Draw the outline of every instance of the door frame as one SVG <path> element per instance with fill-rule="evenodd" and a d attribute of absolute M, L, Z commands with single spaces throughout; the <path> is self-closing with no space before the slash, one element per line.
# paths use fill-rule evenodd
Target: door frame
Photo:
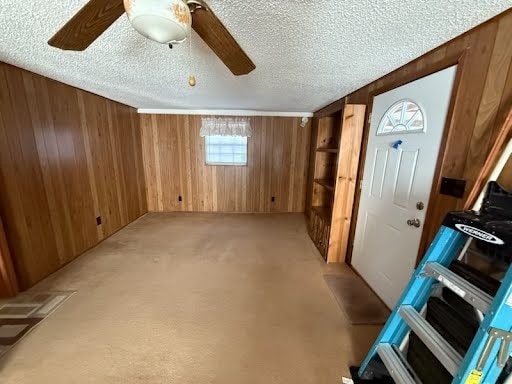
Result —
<path fill-rule="evenodd" d="M 0 216 L 0 298 L 6 298 L 15 296 L 19 292 L 19 288 L 14 268 L 13 263 L 9 250 L 7 240 L 1 218 Z"/>
<path fill-rule="evenodd" d="M 374 97 L 378 95 L 420 79 L 455 65 L 457 66 L 451 97 L 437 160 L 430 195 L 425 222 L 422 228 L 422 233 L 418 253 L 416 259 L 416 265 L 420 262 L 429 245 L 430 241 L 427 236 L 428 230 L 437 224 L 432 218 L 433 201 L 437 198 L 439 186 L 441 181 L 441 172 L 443 161 L 447 148 L 447 143 L 453 131 L 454 122 L 453 118 L 455 105 L 460 95 L 460 84 L 465 68 L 464 64 L 466 55 L 465 49 L 462 53 L 458 52 L 413 73 L 407 73 L 401 77 L 395 79 L 388 84 L 378 87 L 368 93 L 368 107 L 366 112 L 361 151 L 359 161 L 359 166 L 356 184 L 360 186 L 363 175 L 370 131 L 370 114 L 373 109 L 373 103 Z M 358 214 L 355 214 L 351 223 L 350 228 L 346 263 L 351 265 Z M 361 189 L 357 187 L 354 201 L 353 212 L 359 212 L 359 207 L 361 195 Z M 349 101 L 345 97 L 345 103 Z"/>

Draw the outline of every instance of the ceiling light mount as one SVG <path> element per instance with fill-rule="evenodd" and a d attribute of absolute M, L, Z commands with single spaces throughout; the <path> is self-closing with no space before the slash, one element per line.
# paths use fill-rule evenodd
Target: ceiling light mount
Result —
<path fill-rule="evenodd" d="M 187 0 L 186 2 L 192 14 L 198 10 L 202 9 L 206 11 L 209 11 L 209 9 L 207 5 L 203 2 L 199 0 Z"/>

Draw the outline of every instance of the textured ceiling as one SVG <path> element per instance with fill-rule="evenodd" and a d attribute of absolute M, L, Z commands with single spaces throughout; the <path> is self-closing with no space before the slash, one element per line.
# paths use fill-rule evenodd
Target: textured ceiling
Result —
<path fill-rule="evenodd" d="M 314 111 L 381 76 L 512 6 L 512 0 L 408 0 L 288 0 L 284 1 L 254 0 L 208 0 L 209 4 L 258 67 L 248 76 L 235 77 L 194 33 L 191 60 L 187 43 L 171 49 L 145 39 L 131 28 L 126 17 L 122 17 L 84 52 L 63 52 L 49 46 L 45 43 L 87 0 L 0 0 L 0 60 L 130 105 L 139 108 L 232 109 L 244 109 L 278 111 Z M 191 89 L 187 83 L 189 71 L 196 74 L 198 85 Z"/>

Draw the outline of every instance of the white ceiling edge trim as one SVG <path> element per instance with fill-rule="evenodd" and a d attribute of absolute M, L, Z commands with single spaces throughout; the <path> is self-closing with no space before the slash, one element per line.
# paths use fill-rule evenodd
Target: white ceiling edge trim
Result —
<path fill-rule="evenodd" d="M 157 114 L 180 115 L 203 115 L 226 116 L 264 116 L 287 117 L 305 117 L 309 118 L 314 116 L 312 112 L 282 112 L 268 111 L 246 110 L 221 110 L 217 109 L 213 110 L 200 110 L 196 109 L 192 110 L 184 109 L 155 109 L 141 108 L 136 111 L 140 114 Z"/>

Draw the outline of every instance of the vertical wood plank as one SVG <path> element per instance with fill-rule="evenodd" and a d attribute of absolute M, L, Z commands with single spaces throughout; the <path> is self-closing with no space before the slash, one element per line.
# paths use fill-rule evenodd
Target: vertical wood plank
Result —
<path fill-rule="evenodd" d="M 119 227 L 123 223 L 127 222 L 128 209 L 125 200 L 124 191 L 126 187 L 125 185 L 121 186 L 123 179 L 121 176 L 122 171 L 121 168 L 120 163 L 122 159 L 120 155 L 120 144 L 127 145 L 122 138 L 130 138 L 129 127 L 125 127 L 126 133 L 121 137 L 116 136 L 118 122 L 117 117 L 112 110 L 115 107 L 110 103 L 106 103 L 107 122 L 108 134 L 111 145 L 110 152 L 112 160 L 111 165 L 115 182 L 115 199 L 117 203 L 117 210 L 119 214 L 120 223 L 113 228 Z M 131 159 L 128 158 L 124 160 L 131 163 Z M 111 208 L 115 211 L 114 207 Z"/>
<path fill-rule="evenodd" d="M 498 130 L 499 126 L 496 122 L 502 96 L 504 92 L 508 70 L 512 59 L 512 45 L 510 42 L 510 31 L 512 31 L 512 18 L 507 18 L 496 24 L 497 26 L 496 38 L 495 38 L 487 71 L 481 99 L 469 147 L 466 163 L 483 164 L 489 151 L 489 147 L 492 146 L 491 139 L 494 133 Z M 467 180 L 476 181 L 480 170 L 476 167 L 469 167 L 465 172 L 465 176 Z M 483 39 L 482 44 L 488 40 Z"/>
<path fill-rule="evenodd" d="M 44 137 L 44 130 L 49 129 L 51 117 L 46 114 L 43 108 L 43 113 L 39 113 L 40 109 L 37 107 L 38 103 L 44 103 L 48 99 L 43 97 L 37 98 L 37 92 L 34 85 L 33 76 L 27 72 L 22 74 L 30 113 L 31 122 L 36 140 L 36 144 L 41 167 L 42 174 L 48 202 L 49 211 L 53 227 L 55 228 L 55 239 L 57 247 L 59 262 L 61 264 L 65 263 L 65 256 L 66 252 L 63 235 L 60 226 L 58 210 L 58 205 L 56 199 L 57 194 L 55 190 L 52 180 L 50 161 L 50 156 L 46 147 Z"/>
<path fill-rule="evenodd" d="M 3 224 L 0 217 L 0 298 L 7 298 L 15 296 L 19 290 L 13 264 L 7 242 L 7 239 L 4 230 Z"/>
<path fill-rule="evenodd" d="M 158 177 L 157 177 L 155 164 L 156 164 L 154 147 L 154 143 L 152 123 L 152 116 L 146 115 L 140 115 L 140 126 L 143 161 L 144 174 L 146 189 L 147 205 L 148 211 L 154 211 L 158 210 L 157 192 L 157 188 L 156 184 Z"/>
<path fill-rule="evenodd" d="M 95 217 L 101 216 L 101 212 L 98 199 L 98 194 L 96 184 L 96 178 L 94 172 L 93 162 L 89 137 L 87 126 L 87 121 L 85 113 L 86 109 L 83 97 L 83 92 L 77 91 L 78 100 L 78 104 L 80 112 L 80 121 L 83 138 L 84 142 L 86 158 L 89 180 L 93 202 L 94 209 L 94 213 Z M 105 236 L 102 225 L 98 225 L 97 230 L 98 240 L 102 240 Z"/>
<path fill-rule="evenodd" d="M 22 206 L 15 212 L 3 207 L 2 214 L 7 231 L 7 236 L 14 237 L 10 229 L 13 224 L 11 217 L 20 220 L 20 224 L 25 226 L 25 238 L 16 240 L 29 243 L 28 253 L 34 255 L 32 259 L 23 258 L 18 262 L 17 254 L 22 253 L 22 245 L 18 249 L 19 244 L 14 244 L 8 239 L 9 244 L 18 269 L 27 272 L 19 275 L 20 285 L 25 286 L 35 279 L 39 273 L 48 274 L 60 266 L 56 241 L 52 235 L 53 227 L 41 170 L 40 160 L 38 156 L 36 140 L 28 113 L 27 99 L 22 78 L 22 72 L 9 67 L 4 67 L 5 75 L 1 81 L 0 86 L 1 98 L 0 105 L 4 129 L 5 141 L 2 140 L 3 147 L 0 151 L 10 153 L 10 160 L 6 163 L 2 162 L 1 166 L 9 169 L 10 176 L 3 184 L 6 188 L 10 188 L 12 183 L 16 183 L 17 187 L 14 193 L 20 193 L 19 200 Z M 6 191 L 0 195 L 5 196 Z"/>
<path fill-rule="evenodd" d="M 331 263 L 339 263 L 345 260 L 348 244 L 348 240 L 353 211 L 353 206 L 360 153 L 366 106 L 364 105 L 355 105 L 347 104 L 344 108 L 340 145 L 339 149 L 337 170 L 335 182 L 335 194 L 331 219 L 327 261 Z"/>

